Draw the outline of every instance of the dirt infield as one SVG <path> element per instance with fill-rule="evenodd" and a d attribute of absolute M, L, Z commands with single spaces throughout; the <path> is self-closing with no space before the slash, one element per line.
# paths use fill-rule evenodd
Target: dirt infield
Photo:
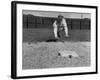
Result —
<path fill-rule="evenodd" d="M 33 42 L 29 44 L 28 42 L 23 42 L 22 49 L 23 47 L 22 52 L 22 65 L 23 63 L 22 68 L 25 69 L 35 69 L 50 68 L 68 67 L 77 67 L 90 66 L 91 61 L 90 60 L 90 42 L 69 42 L 65 41 L 67 42 L 39 42 L 35 43 Z M 76 58 L 73 57 L 70 59 L 66 57 L 64 57 L 58 56 L 58 51 L 61 50 L 67 50 L 74 51 L 80 56 Z"/>

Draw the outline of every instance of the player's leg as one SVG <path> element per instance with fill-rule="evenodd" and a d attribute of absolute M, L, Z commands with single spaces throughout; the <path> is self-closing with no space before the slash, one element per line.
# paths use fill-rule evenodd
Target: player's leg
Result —
<path fill-rule="evenodd" d="M 60 31 L 57 31 L 58 38 L 60 38 Z"/>

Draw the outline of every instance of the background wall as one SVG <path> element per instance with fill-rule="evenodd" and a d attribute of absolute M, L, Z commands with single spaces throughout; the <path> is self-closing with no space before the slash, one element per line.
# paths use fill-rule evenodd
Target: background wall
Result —
<path fill-rule="evenodd" d="M 11 63 L 11 10 L 10 12 L 11 7 L 10 2 L 11 4 L 11 0 L 1 0 L 0 3 L 0 80 L 11 80 L 10 75 L 11 65 L 10 67 Z M 99 74 L 83 75 L 72 76 L 56 77 L 41 78 L 31 79 L 22 79 L 25 80 L 42 80 L 40 79 L 45 80 L 100 80 L 100 70 L 99 68 Z M 100 0 L 31 0 L 29 1 L 40 2 L 44 2 L 55 3 L 70 4 L 75 4 L 90 5 L 98 5 L 99 7 L 99 11 L 98 13 L 100 14 Z M 100 34 L 100 23 L 98 23 L 98 34 Z M 98 41 L 100 41 L 100 36 L 98 36 Z M 100 22 L 100 15 L 99 14 L 98 18 Z M 98 42 L 98 46 L 100 47 L 100 42 Z M 99 62 L 98 67 L 100 68 L 100 62 Z M 100 54 L 98 54 L 98 57 L 100 57 Z M 23 1 L 27 1 L 25 0 L 20 0 Z M 99 51 L 98 53 L 100 53 L 100 48 Z M 98 61 L 100 61 L 100 58 L 97 59 L 99 59 Z"/>
<path fill-rule="evenodd" d="M 57 17 L 45 17 L 37 16 L 30 14 L 26 14 L 28 15 L 23 14 L 23 28 L 42 28 L 53 29 L 53 24 L 56 19 L 57 21 Z M 90 23 L 91 25 L 91 19 L 89 18 L 82 18 L 82 19 L 77 17 L 76 15 L 76 19 L 74 14 L 73 13 L 74 17 L 75 18 L 65 18 L 66 22 L 67 22 L 68 28 L 69 29 L 74 30 L 72 29 L 84 30 L 82 29 L 89 30 L 90 30 L 90 25 L 91 27 Z"/>

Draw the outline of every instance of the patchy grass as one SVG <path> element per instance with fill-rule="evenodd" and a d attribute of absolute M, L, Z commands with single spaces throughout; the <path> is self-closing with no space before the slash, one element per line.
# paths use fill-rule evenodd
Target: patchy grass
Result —
<path fill-rule="evenodd" d="M 23 48 L 22 51 L 22 65 L 23 63 L 22 68 L 25 69 L 35 69 L 50 68 L 68 67 L 77 67 L 90 66 L 90 42 L 69 42 L 65 41 L 67 42 L 39 42 L 33 43 L 35 42 L 31 43 L 23 43 L 22 48 Z M 64 57 L 58 56 L 58 51 L 61 50 L 69 50 L 74 51 L 80 56 L 76 58 L 73 57 L 70 59 L 66 57 Z"/>
<path fill-rule="evenodd" d="M 41 42 L 51 39 L 55 39 L 53 29 L 44 29 L 38 28 L 32 29 L 33 28 L 29 29 L 23 29 L 23 42 Z M 78 41 L 85 42 L 90 41 L 91 38 L 90 35 L 91 37 L 90 30 L 70 30 L 68 31 L 69 37 L 64 40 L 67 41 Z"/>

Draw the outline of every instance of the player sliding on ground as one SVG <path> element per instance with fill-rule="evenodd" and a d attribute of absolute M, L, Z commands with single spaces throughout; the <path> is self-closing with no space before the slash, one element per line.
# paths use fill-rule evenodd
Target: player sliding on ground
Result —
<path fill-rule="evenodd" d="M 53 25 L 54 31 L 54 35 L 56 39 L 59 39 L 61 37 L 60 32 L 63 32 L 61 31 L 65 32 L 65 33 L 64 37 L 68 37 L 68 29 L 67 24 L 65 19 L 62 15 L 58 15 L 58 19 L 54 21 Z"/>

